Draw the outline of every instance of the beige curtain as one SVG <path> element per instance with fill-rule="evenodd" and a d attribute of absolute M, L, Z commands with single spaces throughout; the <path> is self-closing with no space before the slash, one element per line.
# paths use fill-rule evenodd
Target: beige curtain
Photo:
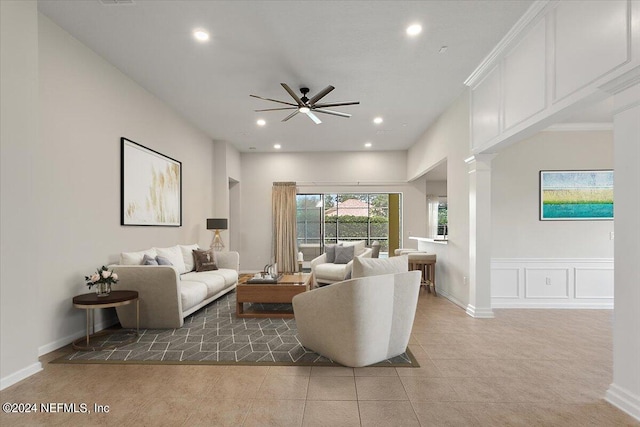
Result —
<path fill-rule="evenodd" d="M 296 182 L 273 182 L 272 199 L 273 235 L 273 252 L 278 268 L 278 272 L 288 273 L 292 273 L 296 272 L 297 266 L 297 236 L 296 213 Z"/>
<path fill-rule="evenodd" d="M 427 237 L 432 238 L 436 238 L 438 231 L 438 217 L 439 197 L 434 195 L 427 195 Z"/>

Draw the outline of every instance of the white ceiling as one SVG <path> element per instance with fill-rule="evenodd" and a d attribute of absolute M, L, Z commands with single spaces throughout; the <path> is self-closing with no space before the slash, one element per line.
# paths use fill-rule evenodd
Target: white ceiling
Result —
<path fill-rule="evenodd" d="M 463 82 L 526 10 L 533 1 L 160 1 L 135 1 L 130 5 L 104 5 L 99 0 L 41 1 L 37 2 L 40 11 L 204 131 L 214 140 L 230 142 L 242 151 L 273 151 L 273 143 L 281 143 L 283 151 L 360 151 L 366 141 L 373 144 L 372 150 L 406 150 L 463 90 Z M 253 109 L 274 108 L 277 104 L 249 97 L 249 93 L 290 102 L 289 95 L 279 86 L 282 81 L 297 91 L 300 86 L 309 86 L 312 95 L 330 84 L 337 88 L 322 101 L 360 101 L 361 105 L 331 108 L 354 115 L 349 119 L 317 114 L 324 122 L 318 126 L 302 114 L 282 123 L 287 111 L 256 113 Z M 211 35 L 211 40 L 204 44 L 194 41 L 192 30 L 204 27 Z M 416 22 L 423 24 L 423 33 L 413 39 L 406 36 L 405 27 Z M 382 116 L 385 120 L 380 126 L 372 123 L 374 116 Z M 258 117 L 267 120 L 266 127 L 255 126 Z M 441 46 L 448 46 L 446 53 L 439 53 Z"/>

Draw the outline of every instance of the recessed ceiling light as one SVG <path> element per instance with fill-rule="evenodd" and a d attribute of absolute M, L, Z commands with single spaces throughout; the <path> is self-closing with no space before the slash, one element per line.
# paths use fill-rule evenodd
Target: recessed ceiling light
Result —
<path fill-rule="evenodd" d="M 441 53 L 441 54 L 446 52 L 448 48 L 448 46 L 441 46 L 440 50 L 439 48 L 439 53 Z"/>
<path fill-rule="evenodd" d="M 368 148 L 372 147 L 372 143 L 368 142 L 363 145 L 367 148 Z"/>
<path fill-rule="evenodd" d="M 250 149 L 248 150 L 256 150 L 256 147 L 252 146 L 248 148 Z"/>
<path fill-rule="evenodd" d="M 263 119 L 258 119 L 256 123 L 257 123 L 258 126 L 262 126 L 266 125 L 266 121 Z"/>
<path fill-rule="evenodd" d="M 197 40 L 202 42 L 207 41 L 208 41 L 210 37 L 208 32 L 204 31 L 206 30 L 199 29 L 198 30 L 194 30 L 193 35 Z"/>
<path fill-rule="evenodd" d="M 407 27 L 406 32 L 409 36 L 416 36 L 422 32 L 422 26 L 419 24 L 414 24 Z"/>
<path fill-rule="evenodd" d="M 373 122 L 376 124 L 380 124 L 384 121 L 383 120 L 381 117 L 377 117 L 373 119 Z"/>
<path fill-rule="evenodd" d="M 279 144 L 274 144 L 274 149 L 281 149 L 281 145 Z"/>

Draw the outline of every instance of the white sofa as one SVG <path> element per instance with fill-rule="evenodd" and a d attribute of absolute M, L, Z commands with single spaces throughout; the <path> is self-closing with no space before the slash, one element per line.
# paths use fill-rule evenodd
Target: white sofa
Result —
<path fill-rule="evenodd" d="M 324 253 L 312 260 L 310 264 L 313 278 L 316 285 L 323 285 L 335 283 L 350 278 L 353 264 L 353 260 L 345 264 L 337 264 L 327 262 L 327 255 Z M 372 248 L 366 248 L 364 240 L 356 242 L 340 242 L 338 244 L 355 246 L 354 257 L 371 258 L 372 252 Z"/>
<path fill-rule="evenodd" d="M 122 289 L 138 291 L 140 307 L 140 327 L 158 329 L 182 327 L 184 318 L 236 288 L 238 279 L 239 257 L 238 252 L 216 252 L 216 261 L 219 270 L 197 272 L 193 270 L 193 260 L 191 252 L 197 245 L 178 246 L 183 258 L 184 266 L 177 262 L 173 266 L 161 265 L 141 265 L 143 255 L 155 256 L 154 254 L 162 253 L 162 249 L 154 248 L 141 252 L 121 254 L 120 264 L 108 266 L 119 276 L 119 282 L 112 288 L 115 290 Z M 136 324 L 136 314 L 134 304 L 117 308 L 118 319 L 124 328 L 133 328 Z M 177 247 L 163 249 L 173 249 Z"/>

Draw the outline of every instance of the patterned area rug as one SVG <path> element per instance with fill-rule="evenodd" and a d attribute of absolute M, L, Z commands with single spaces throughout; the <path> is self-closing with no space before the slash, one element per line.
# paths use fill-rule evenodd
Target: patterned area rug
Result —
<path fill-rule="evenodd" d="M 57 359 L 52 363 L 100 363 L 137 364 L 141 363 L 162 364 L 226 364 L 339 366 L 338 364 L 316 353 L 304 348 L 298 340 L 295 319 L 245 318 L 236 318 L 235 314 L 236 294 L 232 292 L 214 302 L 185 319 L 183 327 L 176 329 L 152 329 L 140 330 L 140 335 L 135 342 L 118 346 L 118 343 L 129 339 L 130 335 L 117 331 L 113 334 L 104 336 L 103 341 L 92 341 L 98 349 L 94 351 L 76 351 Z M 379 363 L 373 366 L 420 367 L 408 349 L 404 354 Z M 261 309 L 283 309 L 282 305 L 261 305 Z M 115 349 L 102 349 L 98 346 L 109 347 L 116 345 Z"/>

